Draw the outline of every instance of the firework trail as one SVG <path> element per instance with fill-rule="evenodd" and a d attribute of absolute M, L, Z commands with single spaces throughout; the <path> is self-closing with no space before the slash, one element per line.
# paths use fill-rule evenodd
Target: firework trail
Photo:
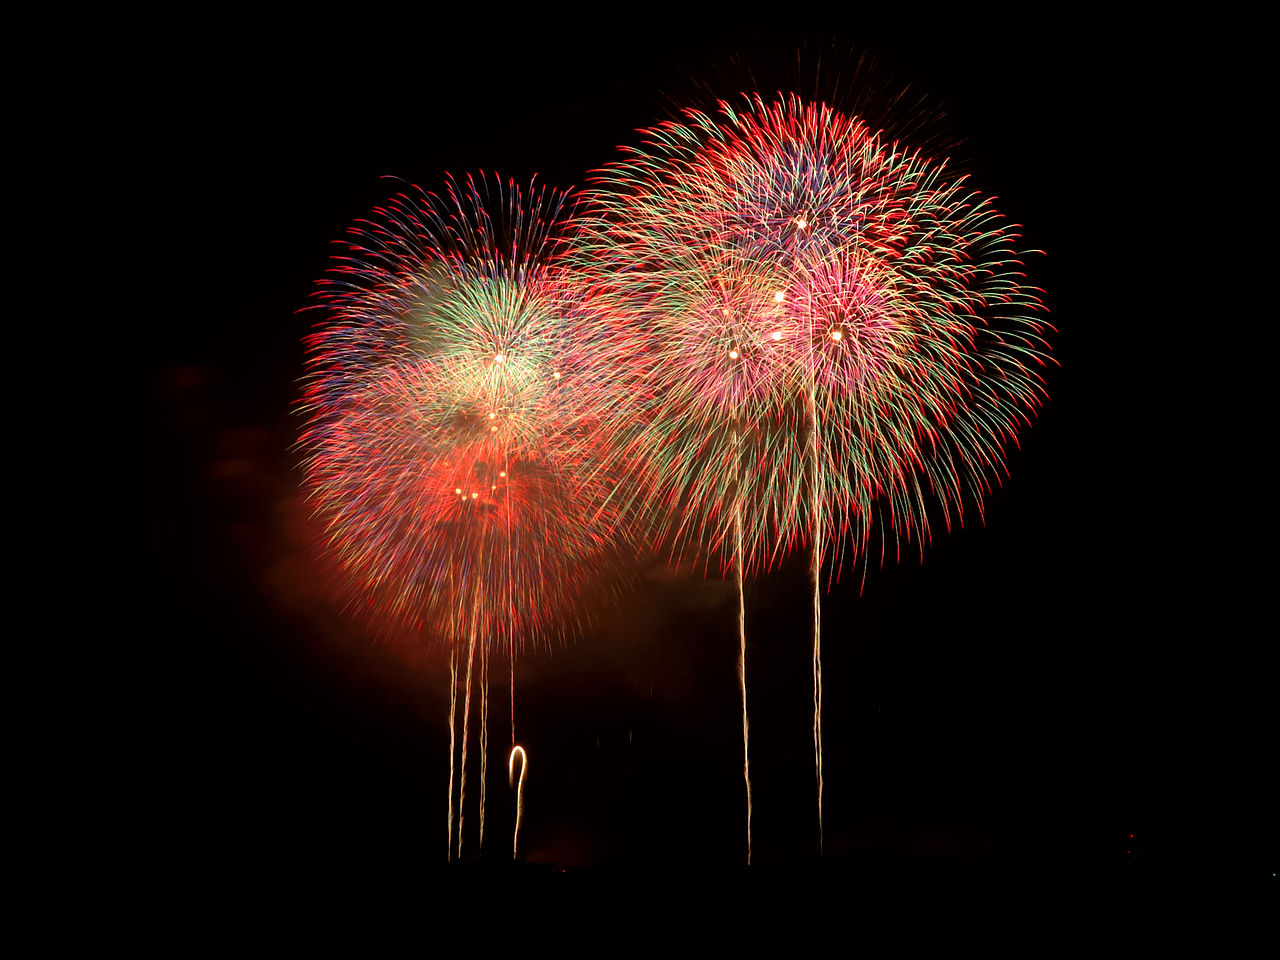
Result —
<path fill-rule="evenodd" d="M 527 754 L 523 747 L 518 745 L 513 745 L 509 757 L 509 785 L 516 788 L 516 817 L 513 838 L 513 859 L 518 858 L 518 839 L 523 816 L 523 797 L 524 783 L 527 773 Z M 518 785 L 516 784 L 514 772 L 517 755 L 520 759 L 520 775 Z"/>
<path fill-rule="evenodd" d="M 504 643 L 512 659 L 526 645 L 546 646 L 581 619 L 588 579 L 606 570 L 624 526 L 615 481 L 595 462 L 594 373 L 581 322 L 593 309 L 559 251 L 569 230 L 562 194 L 468 181 L 450 181 L 447 196 L 401 194 L 353 229 L 353 238 L 317 294 L 328 318 L 309 339 L 308 375 L 302 408 L 309 420 L 302 436 L 310 498 L 327 531 L 328 546 L 349 577 L 352 600 L 379 622 L 403 625 L 448 643 L 452 652 L 450 826 L 453 846 L 453 756 L 459 658 L 465 641 L 466 661 L 456 843 L 461 854 L 473 667 L 480 653 L 482 778 L 487 753 L 487 665 L 490 648 Z"/>
<path fill-rule="evenodd" d="M 470 729 L 470 714 L 472 679 L 472 670 L 475 656 L 476 642 L 476 618 L 473 606 L 472 631 L 469 640 L 464 690 L 463 733 L 461 748 L 461 761 L 459 786 L 458 831 L 456 850 L 458 858 L 462 859 L 464 830 L 468 745 Z"/>
<path fill-rule="evenodd" d="M 487 745 L 489 686 L 488 685 L 488 645 L 483 645 L 480 650 L 481 676 L 480 684 L 481 702 L 481 717 L 479 734 L 481 766 L 480 775 L 479 830 L 478 847 L 483 850 L 484 828 L 484 821 L 486 805 Z"/>
<path fill-rule="evenodd" d="M 582 252 L 612 310 L 598 337 L 618 359 L 620 389 L 609 429 L 616 453 L 629 459 L 653 512 L 648 526 L 680 551 L 714 558 L 745 573 L 766 568 L 803 543 L 809 547 L 813 600 L 814 751 L 822 845 L 822 697 L 820 583 L 824 559 L 834 575 L 848 553 L 865 555 L 874 525 L 885 543 L 929 539 L 928 503 L 939 504 L 945 524 L 962 520 L 965 499 L 978 506 L 1003 471 L 1003 450 L 1043 400 L 1044 326 L 1032 318 L 1041 305 L 1022 277 L 1016 235 L 987 202 L 941 165 L 898 146 L 856 118 L 791 96 L 768 102 L 755 96 L 642 131 L 643 144 L 598 174 L 588 192 L 591 213 Z"/>
<path fill-rule="evenodd" d="M 750 773 L 749 724 L 746 676 L 746 648 L 744 582 L 742 570 L 742 539 L 741 502 L 735 505 L 734 528 L 735 562 L 734 566 L 738 608 L 737 613 L 739 645 L 738 674 L 742 706 L 743 754 L 743 769 L 747 803 L 747 848 L 746 852 L 747 864 L 751 863 L 751 830 L 753 806 Z"/>
<path fill-rule="evenodd" d="M 455 770 L 454 761 L 456 742 L 457 669 L 456 652 L 451 646 L 450 653 L 450 705 L 449 724 L 450 758 L 448 823 L 448 849 L 447 858 L 452 861 L 453 853 L 454 820 L 453 791 Z"/>

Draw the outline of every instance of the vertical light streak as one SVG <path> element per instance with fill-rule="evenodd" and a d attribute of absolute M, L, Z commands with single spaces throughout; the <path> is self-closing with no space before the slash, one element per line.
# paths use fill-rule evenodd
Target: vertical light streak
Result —
<path fill-rule="evenodd" d="M 508 622 L 508 642 L 510 677 L 511 743 L 515 745 L 515 679 L 514 675 L 515 651 L 515 633 L 513 624 Z M 508 509 L 506 526 L 507 580 L 514 596 L 514 571 L 512 554 L 511 513 Z M 504 476 L 510 478 L 510 466 L 509 451 L 504 451 Z"/>
<path fill-rule="evenodd" d="M 448 820 L 448 843 L 447 860 L 453 860 L 454 812 L 454 795 L 453 791 L 456 743 L 457 672 L 457 652 L 455 647 L 450 643 L 450 674 L 451 678 L 450 693 L 449 733 L 450 751 L 449 799 Z"/>
<path fill-rule="evenodd" d="M 819 855 L 823 849 L 823 792 L 822 727 L 821 622 L 820 578 L 822 546 L 821 500 L 818 482 L 818 469 L 819 443 L 815 396 L 811 386 L 809 398 L 810 426 L 811 498 L 813 547 L 810 565 L 813 613 L 813 693 L 814 711 L 813 728 L 817 793 L 819 844 Z"/>
<path fill-rule="evenodd" d="M 480 797 L 478 850 L 482 853 L 483 849 L 486 796 L 487 750 L 488 683 L 488 644 L 481 644 L 480 653 L 481 724 L 480 731 Z"/>
<path fill-rule="evenodd" d="M 477 597 L 473 609 L 465 685 L 464 713 L 462 742 L 458 817 L 457 858 L 462 859 L 463 841 L 463 829 L 465 813 L 465 784 L 466 780 L 472 674 L 477 635 L 477 619 L 474 607 L 479 605 Z"/>
<path fill-rule="evenodd" d="M 735 553 L 734 560 L 735 577 L 738 601 L 738 623 L 739 645 L 738 674 L 742 703 L 742 723 L 744 750 L 744 777 L 747 801 L 747 862 L 750 866 L 751 858 L 752 793 L 749 764 L 749 731 L 746 681 L 745 676 L 746 651 L 745 630 L 745 606 L 743 582 L 743 556 L 741 510 L 741 502 L 739 498 L 735 505 L 734 524 Z"/>
<path fill-rule="evenodd" d="M 516 817 L 513 838 L 513 860 L 518 858 L 518 848 L 519 834 L 523 817 L 523 795 L 524 783 L 527 772 L 527 755 L 523 747 L 514 744 L 509 756 L 509 786 L 516 786 Z M 521 768 L 518 786 L 515 785 L 514 772 L 514 766 L 517 753 L 520 758 Z"/>
<path fill-rule="evenodd" d="M 815 322 L 816 311 L 809 291 L 808 317 L 809 321 L 808 380 L 807 411 L 810 443 L 808 448 L 812 550 L 810 562 L 813 620 L 812 660 L 813 682 L 813 730 L 818 822 L 818 852 L 821 857 L 823 850 L 823 761 L 822 738 L 821 616 L 820 577 L 822 553 L 822 513 L 819 432 L 816 391 L 817 387 L 817 344 L 825 342 L 816 335 Z"/>

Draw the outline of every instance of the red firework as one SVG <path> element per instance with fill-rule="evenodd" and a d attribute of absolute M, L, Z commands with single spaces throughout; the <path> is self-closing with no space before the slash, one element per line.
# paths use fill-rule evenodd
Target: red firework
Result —
<path fill-rule="evenodd" d="M 820 573 L 824 559 L 864 550 L 877 517 L 887 518 L 886 539 L 928 539 L 930 503 L 939 503 L 947 526 L 968 500 L 978 505 L 1003 470 L 1003 450 L 1042 402 L 1045 347 L 1036 290 L 1024 283 L 1016 234 L 988 204 L 941 164 L 905 150 L 852 116 L 790 96 L 769 103 L 755 95 L 741 109 L 729 104 L 642 132 L 645 143 L 596 177 L 584 262 L 613 306 L 600 336 L 625 361 L 609 430 L 646 489 L 652 530 L 676 549 L 718 558 L 739 583 L 740 674 L 746 747 L 745 627 L 741 607 L 743 574 L 770 565 L 800 542 L 810 543 L 813 599 L 814 741 L 821 846 L 822 791 Z M 748 855 L 750 859 L 750 782 L 748 777 Z"/>
<path fill-rule="evenodd" d="M 304 410 L 309 420 L 302 437 L 309 493 L 327 532 L 329 548 L 349 577 L 351 593 L 365 611 L 448 644 L 452 677 L 449 851 L 455 850 L 452 764 L 459 662 L 465 657 L 465 696 L 456 849 L 461 854 L 473 666 L 478 658 L 482 690 L 480 836 L 483 843 L 488 652 L 504 648 L 512 663 L 512 737 L 514 743 L 514 659 L 518 649 L 572 628 L 586 609 L 584 589 L 605 571 L 625 528 L 614 485 L 596 462 L 593 389 L 599 380 L 581 331 L 591 308 L 559 250 L 569 226 L 563 214 L 564 194 L 531 190 L 528 208 L 513 184 L 491 193 L 485 181 L 450 182 L 447 200 L 430 194 L 400 195 L 352 230 L 355 239 L 319 292 L 328 316 L 312 339 Z"/>

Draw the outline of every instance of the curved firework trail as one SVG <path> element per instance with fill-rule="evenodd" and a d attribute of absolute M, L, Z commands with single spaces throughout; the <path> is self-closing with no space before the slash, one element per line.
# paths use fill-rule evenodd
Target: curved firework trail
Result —
<path fill-rule="evenodd" d="M 518 859 L 518 839 L 523 817 L 523 793 L 528 764 L 526 752 L 522 746 L 513 744 L 509 757 L 509 786 L 516 788 L 516 816 L 513 837 L 513 859 Z M 515 762 L 518 754 L 520 761 L 520 773 L 518 786 L 515 779 Z"/>
<path fill-rule="evenodd" d="M 814 743 L 820 850 L 822 841 L 822 704 L 820 586 L 822 564 L 830 556 L 834 575 L 845 551 L 865 554 L 875 519 L 882 518 L 882 542 L 929 538 L 928 503 L 939 504 L 948 529 L 968 498 L 978 505 L 1003 470 L 1003 450 L 1045 398 L 1036 369 L 1047 357 L 1036 290 L 1024 283 L 1015 234 L 988 203 L 940 164 L 898 146 L 857 119 L 792 95 L 769 102 L 756 96 L 642 131 L 643 144 L 598 174 L 587 194 L 592 213 L 581 252 L 611 310 L 597 337 L 619 361 L 617 401 L 607 427 L 617 454 L 630 460 L 651 505 L 650 527 L 681 551 L 712 557 L 741 574 L 767 568 L 801 543 L 809 544 L 813 602 Z M 741 663 L 745 776 L 750 807 L 745 675 Z M 745 661 L 745 629 L 740 625 L 740 658 Z"/>
<path fill-rule="evenodd" d="M 454 686 L 451 690 L 450 852 L 453 848 L 453 756 L 459 658 L 467 647 L 456 843 L 461 854 L 473 667 L 479 646 L 482 723 L 487 726 L 488 652 L 502 645 L 513 659 L 522 646 L 548 643 L 557 624 L 578 618 L 588 571 L 600 571 L 623 531 L 615 485 L 595 461 L 594 372 L 581 331 L 592 308 L 560 252 L 569 227 L 562 192 L 497 186 L 468 178 L 462 185 L 450 179 L 447 196 L 400 194 L 352 230 L 352 241 L 318 291 L 327 319 L 312 336 L 303 409 L 309 419 L 302 437 L 310 495 L 357 603 L 376 618 L 410 627 L 448 643 Z M 482 778 L 486 765 L 487 729 L 480 730 Z"/>

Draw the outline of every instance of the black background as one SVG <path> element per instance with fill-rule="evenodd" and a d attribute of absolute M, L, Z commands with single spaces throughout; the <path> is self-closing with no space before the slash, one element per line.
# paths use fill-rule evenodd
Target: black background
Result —
<path fill-rule="evenodd" d="M 792 85 L 795 61 L 839 65 L 876 98 L 907 86 L 924 101 L 952 159 L 1044 255 L 1028 261 L 1056 329 L 1047 406 L 1008 457 L 1009 477 L 989 499 L 985 522 L 937 533 L 923 555 L 847 571 L 824 602 L 826 871 L 854 873 L 942 866 L 1102 872 L 1193 869 L 1272 842 L 1234 800 L 1242 719 L 1228 720 L 1221 659 L 1241 638 L 1241 622 L 1208 598 L 1245 588 L 1210 561 L 1203 495 L 1187 476 L 1214 453 L 1183 370 L 1195 308 L 1171 281 L 1183 215 L 1163 202 L 1181 133 L 1169 90 L 1181 68 L 1159 53 L 1169 39 L 1139 22 L 1084 23 L 1018 15 L 901 15 L 811 4 L 783 23 L 705 8 L 569 17 L 528 8 L 515 20 L 486 9 L 359 20 L 214 19 L 118 64 L 120 115 L 138 119 L 117 244 L 141 260 L 128 301 L 140 304 L 101 424 L 105 622 L 126 625 L 129 729 L 104 777 L 126 812 L 127 834 L 184 869 L 215 863 L 340 866 L 357 863 L 410 873 L 445 861 L 448 687 L 445 662 L 377 640 L 323 590 L 300 494 L 295 416 L 309 294 L 348 225 L 400 187 L 390 175 L 433 190 L 445 175 L 483 169 L 571 188 L 703 83 L 730 97 L 748 65 L 766 91 Z M 744 820 L 732 602 L 723 583 L 649 571 L 630 598 L 585 638 L 517 664 L 517 731 L 531 758 L 522 852 L 529 861 L 568 866 L 734 865 L 743 862 Z M 748 585 L 755 863 L 817 868 L 805 558 Z M 505 774 L 509 710 L 503 661 L 495 664 L 485 859 L 508 856 L 513 811 Z M 1238 814 L 1226 829 L 1203 800 L 1207 783 Z M 472 808 L 466 852 L 476 853 Z"/>

